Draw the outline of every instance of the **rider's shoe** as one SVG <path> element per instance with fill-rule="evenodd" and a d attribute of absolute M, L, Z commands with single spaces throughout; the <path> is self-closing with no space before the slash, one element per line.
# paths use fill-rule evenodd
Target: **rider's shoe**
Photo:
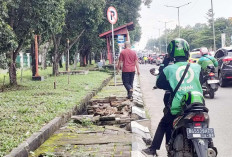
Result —
<path fill-rule="evenodd" d="M 142 138 L 146 145 L 151 145 L 152 143 L 152 139 L 150 138 L 143 138 L 145 137 Z"/>
<path fill-rule="evenodd" d="M 158 155 L 156 151 L 156 150 L 153 149 L 149 147 L 146 149 L 141 150 L 147 155 L 153 155 L 155 157 L 159 156 Z"/>

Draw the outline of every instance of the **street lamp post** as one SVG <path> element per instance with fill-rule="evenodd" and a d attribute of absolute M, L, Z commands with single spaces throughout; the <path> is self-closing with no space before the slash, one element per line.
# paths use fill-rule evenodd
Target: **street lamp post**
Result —
<path fill-rule="evenodd" d="M 214 47 L 214 52 L 216 52 L 216 47 L 215 34 L 214 20 L 214 16 L 213 5 L 213 0 L 211 0 L 211 4 L 212 16 L 212 21 L 213 29 L 213 33 Z"/>
<path fill-rule="evenodd" d="M 167 33 L 166 26 L 167 22 L 165 22 L 165 38 L 166 42 L 165 46 L 166 44 L 165 52 L 167 55 Z"/>
<path fill-rule="evenodd" d="M 192 2 L 190 2 L 183 5 L 177 6 L 172 6 L 164 5 L 167 7 L 177 8 L 178 10 L 178 19 L 179 33 L 179 39 L 180 37 L 180 22 L 179 13 L 179 9 L 184 6 L 188 5 Z"/>
<path fill-rule="evenodd" d="M 160 32 L 160 27 L 159 30 L 159 49 L 161 55 L 161 45 Z"/>
<path fill-rule="evenodd" d="M 166 47 L 165 53 L 167 53 L 167 31 L 166 27 L 167 23 L 171 22 L 173 21 L 163 21 L 165 22 L 161 21 L 157 21 L 159 22 L 163 22 L 165 25 L 165 35 L 166 45 L 165 43 Z"/>

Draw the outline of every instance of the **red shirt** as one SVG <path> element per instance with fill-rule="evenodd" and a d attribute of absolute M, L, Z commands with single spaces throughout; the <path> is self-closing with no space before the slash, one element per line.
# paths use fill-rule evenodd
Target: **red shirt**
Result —
<path fill-rule="evenodd" d="M 136 62 L 138 59 L 135 51 L 134 51 L 130 49 L 126 49 L 122 50 L 120 54 L 119 61 L 123 62 L 123 67 L 122 72 L 135 72 L 135 68 Z"/>

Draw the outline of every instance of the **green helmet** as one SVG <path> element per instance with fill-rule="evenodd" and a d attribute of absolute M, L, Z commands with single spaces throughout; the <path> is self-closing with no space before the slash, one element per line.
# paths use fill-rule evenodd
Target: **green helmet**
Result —
<path fill-rule="evenodd" d="M 181 105 L 183 106 L 187 106 L 191 104 L 201 104 L 205 105 L 204 97 L 203 96 L 200 92 L 194 91 L 190 91 L 186 93 L 185 94 L 182 98 L 181 101 Z"/>
<path fill-rule="evenodd" d="M 179 38 L 176 38 L 170 42 L 167 49 L 168 53 L 169 54 L 171 58 L 180 57 L 186 57 L 187 60 L 189 57 L 189 45 L 187 41 L 183 39 Z"/>

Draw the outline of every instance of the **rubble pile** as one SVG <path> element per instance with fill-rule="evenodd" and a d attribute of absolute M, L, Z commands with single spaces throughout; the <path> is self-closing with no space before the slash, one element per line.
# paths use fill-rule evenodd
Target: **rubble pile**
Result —
<path fill-rule="evenodd" d="M 104 116 L 115 115 L 116 117 L 120 117 L 123 115 L 128 117 L 131 112 L 132 103 L 128 100 L 124 98 L 109 97 L 102 100 L 94 100 L 90 101 L 89 105 L 87 108 L 87 112 L 88 114 L 92 114 L 95 116 L 99 116 L 97 115 Z"/>
<path fill-rule="evenodd" d="M 72 117 L 72 119 L 73 119 L 80 122 L 84 119 L 87 119 L 99 125 L 108 125 L 121 124 L 130 123 L 130 122 L 135 119 L 131 117 L 132 107 L 135 104 L 129 100 L 125 98 L 119 98 L 115 96 L 111 97 L 108 97 L 104 99 L 100 99 L 92 100 L 90 101 L 87 107 L 87 114 L 89 115 L 77 115 Z"/>

